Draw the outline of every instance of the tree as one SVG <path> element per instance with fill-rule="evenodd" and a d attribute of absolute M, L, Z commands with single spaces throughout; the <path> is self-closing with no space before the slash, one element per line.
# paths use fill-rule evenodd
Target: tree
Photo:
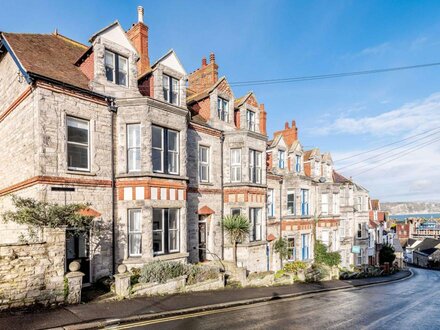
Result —
<path fill-rule="evenodd" d="M 287 240 L 280 237 L 280 238 L 275 241 L 274 244 L 274 248 L 275 252 L 279 253 L 281 261 L 286 260 L 289 258 L 289 253 L 288 244 Z"/>
<path fill-rule="evenodd" d="M 93 225 L 93 216 L 82 215 L 80 211 L 87 209 L 89 205 L 87 204 L 72 204 L 62 205 L 40 201 L 30 198 L 24 198 L 16 196 L 12 196 L 12 200 L 15 207 L 15 211 L 8 211 L 4 213 L 2 218 L 6 222 L 13 222 L 24 225 L 27 225 L 30 238 L 35 238 L 36 230 L 44 227 L 55 228 L 62 228 L 66 227 L 71 228 L 77 232 L 90 230 Z"/>
<path fill-rule="evenodd" d="M 394 248 L 391 245 L 387 244 L 381 248 L 381 249 L 379 253 L 379 260 L 381 265 L 382 265 L 386 262 L 388 262 L 391 266 L 394 261 L 396 257 L 394 252 L 395 252 Z"/>
<path fill-rule="evenodd" d="M 233 261 L 236 266 L 237 264 L 237 243 L 244 240 L 249 233 L 250 229 L 250 223 L 246 217 L 242 215 L 228 215 L 223 220 L 223 225 L 230 238 L 231 243 L 233 246 Z"/>

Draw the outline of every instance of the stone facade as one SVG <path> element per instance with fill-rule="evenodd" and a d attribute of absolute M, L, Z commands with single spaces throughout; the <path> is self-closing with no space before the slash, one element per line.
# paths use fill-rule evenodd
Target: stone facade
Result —
<path fill-rule="evenodd" d="M 11 308 L 27 306 L 37 303 L 45 305 L 55 305 L 64 302 L 65 298 L 64 281 L 64 274 L 65 260 L 64 256 L 65 242 L 65 234 L 64 230 L 53 230 L 45 229 L 41 241 L 35 243 L 9 244 L 0 244 L 0 310 Z"/>

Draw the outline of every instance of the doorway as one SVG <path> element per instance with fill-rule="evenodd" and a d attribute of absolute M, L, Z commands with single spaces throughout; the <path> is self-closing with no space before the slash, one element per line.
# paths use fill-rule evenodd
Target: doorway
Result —
<path fill-rule="evenodd" d="M 80 263 L 80 267 L 79 271 L 85 274 L 83 278 L 83 284 L 90 284 L 90 236 L 89 232 L 80 232 L 73 230 L 68 229 L 66 232 L 66 271 L 68 271 L 69 264 L 73 261 L 77 261 Z"/>
<path fill-rule="evenodd" d="M 207 239 L 207 230 L 206 221 L 204 217 L 200 216 L 199 218 L 198 229 L 198 242 L 199 258 L 199 262 L 201 262 L 206 261 L 206 257 Z"/>

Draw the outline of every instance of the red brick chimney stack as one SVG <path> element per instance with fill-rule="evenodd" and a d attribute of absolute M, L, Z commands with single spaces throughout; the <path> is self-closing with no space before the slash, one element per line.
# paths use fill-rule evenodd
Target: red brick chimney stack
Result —
<path fill-rule="evenodd" d="M 267 117 L 267 113 L 265 112 L 265 108 L 264 104 L 260 104 L 259 106 L 260 112 L 260 133 L 264 135 L 267 135 L 266 126 Z"/>
<path fill-rule="evenodd" d="M 274 133 L 274 136 L 280 135 L 280 133 L 283 137 L 286 143 L 289 147 L 293 144 L 292 143 L 298 139 L 298 130 L 296 126 L 296 122 L 294 120 L 290 123 L 293 125 L 289 128 L 289 122 L 286 122 L 285 125 L 284 130 L 278 131 Z"/>
<path fill-rule="evenodd" d="M 140 58 L 137 64 L 138 68 L 138 75 L 141 75 L 150 69 L 150 65 L 148 41 L 148 27 L 144 23 L 144 10 L 142 6 L 138 6 L 137 10 L 138 16 L 138 22 L 132 26 L 130 30 L 126 32 L 128 37 L 139 54 Z"/>
<path fill-rule="evenodd" d="M 206 58 L 207 57 L 203 57 L 201 67 L 197 69 L 188 76 L 188 88 L 191 89 L 197 93 L 202 91 L 209 87 L 210 87 L 218 81 L 218 66 L 215 62 L 215 55 L 212 51 L 209 58 L 210 60 L 208 65 Z"/>

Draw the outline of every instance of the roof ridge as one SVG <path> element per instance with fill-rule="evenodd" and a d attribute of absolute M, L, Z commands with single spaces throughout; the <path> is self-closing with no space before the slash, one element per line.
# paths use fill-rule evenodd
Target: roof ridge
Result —
<path fill-rule="evenodd" d="M 82 48 L 87 49 L 90 47 L 82 43 L 72 39 L 66 36 L 59 33 L 60 32 L 56 32 L 51 34 L 52 35 L 56 37 L 59 37 L 64 40 Z"/>

